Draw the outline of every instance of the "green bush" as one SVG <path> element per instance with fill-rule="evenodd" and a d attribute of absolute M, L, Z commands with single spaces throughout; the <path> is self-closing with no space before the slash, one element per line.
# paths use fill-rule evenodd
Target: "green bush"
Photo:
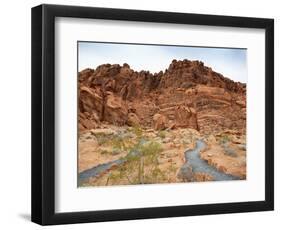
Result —
<path fill-rule="evenodd" d="M 125 142 L 123 138 L 119 136 L 113 136 L 113 138 L 111 140 L 111 144 L 113 148 L 114 149 L 118 149 L 122 150 L 125 149 Z"/>
<path fill-rule="evenodd" d="M 107 144 L 111 136 L 112 135 L 107 135 L 103 133 L 99 133 L 94 135 L 96 138 L 99 145 L 102 145 Z"/>
<path fill-rule="evenodd" d="M 166 131 L 162 130 L 158 132 L 158 136 L 163 139 L 166 137 Z"/>
<path fill-rule="evenodd" d="M 231 141 L 230 137 L 226 135 L 222 135 L 219 141 L 221 143 L 219 144 L 224 144 L 230 141 Z"/>
<path fill-rule="evenodd" d="M 143 134 L 142 128 L 138 125 L 134 125 L 132 128 L 132 132 L 139 138 L 141 138 Z"/>
<path fill-rule="evenodd" d="M 162 151 L 162 147 L 160 143 L 151 141 L 149 142 L 145 142 L 144 139 L 140 139 L 137 143 L 130 148 L 129 153 L 125 158 L 124 156 L 125 163 L 119 166 L 118 169 L 119 172 L 118 175 L 111 176 L 107 179 L 110 180 L 114 183 L 118 180 L 126 179 L 130 184 L 138 184 L 157 183 L 157 182 L 165 179 L 165 176 L 158 166 L 159 166 L 158 157 Z"/>
<path fill-rule="evenodd" d="M 101 155 L 105 155 L 110 153 L 110 152 L 106 150 L 102 150 L 101 153 Z"/>
<path fill-rule="evenodd" d="M 150 142 L 146 144 L 145 144 L 140 147 L 140 152 L 141 150 L 142 155 L 147 156 L 151 155 L 155 155 L 159 153 L 163 150 L 160 143 L 156 142 Z"/>

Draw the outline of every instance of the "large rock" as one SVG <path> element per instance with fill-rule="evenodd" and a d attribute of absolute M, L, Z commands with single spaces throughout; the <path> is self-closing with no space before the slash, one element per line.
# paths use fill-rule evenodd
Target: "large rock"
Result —
<path fill-rule="evenodd" d="M 129 113 L 128 116 L 127 124 L 131 126 L 139 126 L 140 124 L 140 120 L 136 114 L 134 113 Z"/>
<path fill-rule="evenodd" d="M 127 119 L 128 111 L 126 103 L 122 100 L 122 98 L 110 92 L 107 92 L 106 101 L 105 105 L 104 106 L 104 111 L 103 120 L 111 123 L 115 125 L 123 125 L 126 123 Z"/>
<path fill-rule="evenodd" d="M 98 127 L 98 123 L 94 120 L 89 119 L 85 118 L 83 119 L 79 118 L 79 130 L 81 131 L 93 129 Z"/>
<path fill-rule="evenodd" d="M 155 114 L 153 117 L 153 121 L 154 129 L 158 130 L 162 130 L 166 128 L 167 128 L 168 122 L 167 124 L 167 120 L 165 116 L 161 114 Z"/>
<path fill-rule="evenodd" d="M 192 128 L 197 130 L 198 129 L 197 120 L 197 116 L 195 110 L 186 106 L 182 106 L 182 105 L 175 108 L 175 117 L 176 127 L 187 128 Z"/>
<path fill-rule="evenodd" d="M 88 87 L 84 86 L 80 88 L 79 99 L 79 108 L 80 112 L 84 113 L 86 112 L 90 114 L 94 113 L 99 115 L 100 116 L 102 111 L 103 103 L 103 99 L 101 95 L 100 95 L 92 89 Z"/>

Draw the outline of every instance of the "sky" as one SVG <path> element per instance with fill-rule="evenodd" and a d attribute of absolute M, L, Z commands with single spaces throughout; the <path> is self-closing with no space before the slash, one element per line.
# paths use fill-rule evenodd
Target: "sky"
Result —
<path fill-rule="evenodd" d="M 80 71 L 86 68 L 90 68 L 94 69 L 99 65 L 108 63 L 111 64 L 118 64 L 123 65 L 123 63 L 129 64 L 134 71 L 147 70 L 153 73 L 163 71 L 168 68 L 173 59 L 180 60 L 186 59 L 203 61 L 205 66 L 211 67 L 215 71 L 222 74 L 230 79 L 244 83 L 247 83 L 247 49 L 229 48 L 195 47 L 187 46 L 146 45 L 136 44 L 110 43 L 83 42 L 78 42 L 78 70 Z"/>

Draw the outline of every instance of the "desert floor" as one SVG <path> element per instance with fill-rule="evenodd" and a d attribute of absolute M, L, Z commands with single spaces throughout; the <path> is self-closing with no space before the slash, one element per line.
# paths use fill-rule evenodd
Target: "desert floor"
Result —
<path fill-rule="evenodd" d="M 127 126 L 119 127 L 105 124 L 100 128 L 86 131 L 80 134 L 79 141 L 78 178 L 79 186 L 96 186 L 119 185 L 147 184 L 212 181 L 231 180 L 240 180 L 246 178 L 246 147 L 245 136 L 231 130 L 227 130 L 213 135 L 202 135 L 197 131 L 193 129 L 176 129 L 156 131 L 153 129 L 146 129 L 138 127 L 131 127 Z"/>

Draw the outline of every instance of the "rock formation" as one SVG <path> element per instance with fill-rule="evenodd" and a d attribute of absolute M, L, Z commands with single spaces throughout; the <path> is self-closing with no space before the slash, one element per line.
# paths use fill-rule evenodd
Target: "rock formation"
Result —
<path fill-rule="evenodd" d="M 138 72 L 131 69 L 129 65 L 125 63 L 121 66 L 117 64 L 104 64 L 99 66 L 95 69 L 86 69 L 80 72 L 78 77 L 79 81 L 78 89 L 79 111 L 79 131 L 87 130 L 99 127 L 103 123 L 113 124 L 118 126 L 127 125 L 139 125 L 143 127 L 152 128 L 159 130 L 170 128 L 192 128 L 204 133 L 208 134 L 227 129 L 235 130 L 241 133 L 245 133 L 246 125 L 246 84 L 235 82 L 214 71 L 209 67 L 204 66 L 203 62 L 185 60 L 181 61 L 173 60 L 169 67 L 164 71 L 153 74 L 147 71 L 142 71 Z"/>

